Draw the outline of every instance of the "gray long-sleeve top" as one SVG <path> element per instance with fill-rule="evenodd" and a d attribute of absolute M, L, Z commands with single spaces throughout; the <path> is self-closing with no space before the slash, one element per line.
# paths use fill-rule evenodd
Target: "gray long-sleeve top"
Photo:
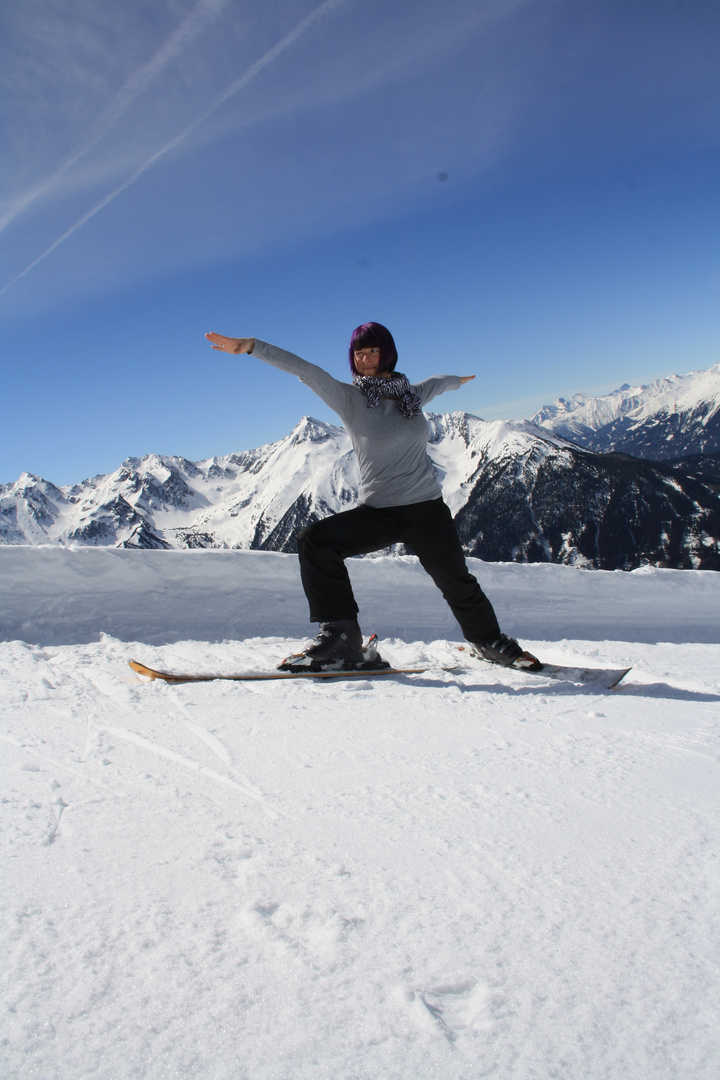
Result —
<path fill-rule="evenodd" d="M 427 451 L 429 426 L 422 412 L 411 418 L 402 416 L 395 399 L 383 399 L 376 408 L 369 407 L 366 395 L 353 385 L 337 380 L 323 369 L 285 350 L 256 339 L 252 355 L 275 367 L 295 375 L 315 392 L 341 419 L 349 435 L 358 460 L 361 480 L 360 502 L 375 507 L 408 505 L 441 497 L 442 491 Z M 442 392 L 459 388 L 462 384 L 458 376 L 434 376 L 412 385 L 423 406 Z"/>

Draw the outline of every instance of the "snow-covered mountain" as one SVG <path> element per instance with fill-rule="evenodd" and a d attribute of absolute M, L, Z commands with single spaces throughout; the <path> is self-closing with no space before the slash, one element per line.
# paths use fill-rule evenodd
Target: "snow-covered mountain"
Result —
<path fill-rule="evenodd" d="M 676 466 L 590 453 L 546 429 L 525 421 L 488 423 L 467 413 L 429 414 L 431 433 L 429 448 L 467 553 L 491 561 L 549 561 L 609 569 L 634 567 L 643 564 L 720 569 L 720 505 L 718 479 L 689 463 Z M 130 548 L 234 548 L 294 552 L 297 528 L 355 504 L 358 487 L 357 465 L 344 429 L 305 416 L 286 438 L 260 448 L 200 462 L 158 455 L 127 459 L 115 472 L 62 488 L 25 472 L 15 484 L 0 486 L 0 543 L 114 546 Z"/>
<path fill-rule="evenodd" d="M 587 448 L 599 452 L 620 452 L 652 460 L 670 460 L 694 454 L 720 454 L 720 363 L 706 370 L 670 376 L 640 387 L 626 385 L 600 398 L 578 394 L 567 400 L 562 398 L 538 411 L 530 421 Z"/>
<path fill-rule="evenodd" d="M 25 472 L 14 485 L 0 486 L 0 543 L 48 543 L 155 548 L 219 547 L 285 550 L 288 537 L 302 520 L 323 516 L 353 502 L 357 495 L 357 468 L 345 430 L 305 416 L 284 440 L 252 450 L 195 463 L 180 457 L 153 454 L 127 460 L 111 474 L 97 476 L 72 486 L 60 487 Z"/>
<path fill-rule="evenodd" d="M 359 477 L 349 438 L 344 429 L 305 416 L 285 439 L 252 450 L 199 462 L 156 454 L 126 460 L 116 471 L 63 488 L 25 472 L 15 484 L 0 486 L 0 542 L 111 545 L 130 547 L 221 547 L 287 551 L 298 527 L 356 503 Z M 454 511 L 465 501 L 462 486 L 475 467 L 477 430 L 487 428 L 491 439 L 501 425 L 487 425 L 465 414 L 430 416 L 432 451 Z"/>

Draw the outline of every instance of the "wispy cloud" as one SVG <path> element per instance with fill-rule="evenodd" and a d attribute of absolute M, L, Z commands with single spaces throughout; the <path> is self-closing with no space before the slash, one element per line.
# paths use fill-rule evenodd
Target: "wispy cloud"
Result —
<path fill-rule="evenodd" d="M 335 234 L 465 199 L 471 190 L 484 193 L 537 168 L 560 172 L 569 163 L 603 159 L 603 145 L 614 154 L 657 142 L 655 127 L 669 110 L 645 107 L 656 93 L 664 105 L 663 66 L 635 47 L 647 30 L 637 14 L 615 35 L 615 20 L 597 0 L 583 13 L 569 0 L 547 6 L 528 0 L 448 0 L 444 5 L 419 5 L 413 0 L 301 0 L 299 4 L 260 5 L 250 0 L 184 0 L 185 22 L 176 25 L 177 0 L 159 0 L 149 7 L 89 2 L 94 18 L 71 19 L 72 0 L 36 0 L 51 14 L 63 8 L 68 18 L 34 25 L 2 47 L 10 95 L 16 188 L 0 207 L 0 223 L 21 216 L 2 236 L 10 258 L 0 292 L 12 289 L 13 313 L 22 303 L 58 306 L 64 297 L 242 258 L 308 237 Z M 61 33 L 63 66 L 56 62 L 32 94 L 21 78 L 23 69 L 38 71 L 47 41 Z M 372 148 L 372 178 L 357 168 L 359 148 Z M 642 109 L 626 91 L 631 75 L 644 91 Z M 50 260 L 52 254 L 95 217 L 96 221 Z M 50 287 L 36 290 L 40 262 Z M 599 76 L 607 67 L 619 73 L 609 84 Z M 98 119 L 91 103 L 111 101 Z M 696 97 L 682 84 L 684 108 Z M 436 184 L 441 171 L 451 176 L 451 184 Z"/>
<path fill-rule="evenodd" d="M 145 64 L 132 75 L 97 120 L 85 141 L 67 157 L 50 176 L 26 191 L 0 216 L 0 232 L 37 200 L 46 194 L 109 133 L 138 97 L 144 93 L 158 78 L 166 67 L 186 50 L 217 18 L 227 6 L 230 0 L 201 0 L 194 9 Z"/>
<path fill-rule="evenodd" d="M 325 0 L 311 12 L 258 60 L 214 98 L 210 105 L 177 135 L 159 148 L 126 178 L 83 215 L 36 258 L 0 290 L 2 295 L 46 258 L 115 199 L 122 194 L 159 160 L 179 146 L 224 103 L 242 89 L 285 50 L 293 44 L 323 16 L 343 4 L 346 0 Z M 103 116 L 109 116 L 102 129 L 72 158 L 42 186 L 41 194 L 90 149 L 151 81 L 172 56 L 177 55 L 207 24 L 207 15 L 204 22 L 201 17 L 210 6 L 216 6 L 226 0 L 204 0 L 178 30 L 155 55 L 151 61 L 132 78 Z M 173 41 L 186 28 L 182 40 Z M 196 17 L 193 27 L 187 26 Z M 206 9 L 201 14 L 199 7 Z"/>

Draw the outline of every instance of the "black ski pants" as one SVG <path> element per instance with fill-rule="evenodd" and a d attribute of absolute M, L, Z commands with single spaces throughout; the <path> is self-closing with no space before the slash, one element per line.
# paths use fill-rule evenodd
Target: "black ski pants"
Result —
<path fill-rule="evenodd" d="M 297 535 L 302 582 L 310 607 L 310 621 L 329 622 L 356 618 L 359 611 L 344 561 L 348 557 L 370 553 L 400 542 L 411 548 L 448 603 L 466 639 L 472 642 L 482 642 L 498 637 L 500 630 L 492 605 L 467 567 L 457 531 L 449 509 L 442 498 L 403 506 L 377 508 L 364 505 L 329 517 L 300 530 Z"/>

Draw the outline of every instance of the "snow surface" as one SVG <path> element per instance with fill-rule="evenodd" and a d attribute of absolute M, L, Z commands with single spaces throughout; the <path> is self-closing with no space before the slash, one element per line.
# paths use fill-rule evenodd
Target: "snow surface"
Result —
<path fill-rule="evenodd" d="M 444 1080 L 715 1079 L 718 1074 L 718 904 L 720 680 L 720 575 L 688 571 L 589 572 L 561 566 L 473 565 L 509 629 L 549 660 L 634 667 L 623 686 L 607 693 L 465 661 L 442 601 L 413 559 L 360 560 L 351 564 L 367 632 L 378 630 L 388 659 L 430 666 L 424 675 L 355 681 L 169 685 L 142 680 L 126 666 L 132 656 L 159 667 L 225 671 L 270 668 L 308 632 L 295 557 L 255 552 L 146 552 L 13 548 L 0 549 L 0 759 L 2 763 L 2 1018 L 0 1075 L 8 1080 L 110 1080 L 201 1077 L 211 1080 Z"/>

